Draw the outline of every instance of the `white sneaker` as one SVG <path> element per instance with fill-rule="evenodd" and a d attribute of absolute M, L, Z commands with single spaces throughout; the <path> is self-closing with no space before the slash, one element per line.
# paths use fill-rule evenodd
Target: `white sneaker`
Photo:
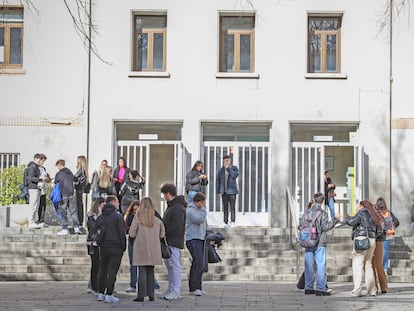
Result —
<path fill-rule="evenodd" d="M 28 226 L 29 229 L 40 229 L 41 227 L 41 226 L 35 223 L 30 223 Z"/>
<path fill-rule="evenodd" d="M 227 224 L 224 225 L 224 228 L 230 228 L 231 225 L 227 223 Z"/>
<path fill-rule="evenodd" d="M 112 295 L 106 295 L 104 301 L 106 303 L 115 303 L 119 302 L 119 298 L 116 297 Z"/>
<path fill-rule="evenodd" d="M 178 300 L 182 298 L 180 294 L 179 293 L 174 291 L 173 289 L 172 291 L 165 296 L 164 299 L 169 300 Z"/>
<path fill-rule="evenodd" d="M 197 289 L 191 293 L 195 296 L 202 296 L 203 294 L 201 290 L 199 289 Z"/>
<path fill-rule="evenodd" d="M 104 301 L 105 297 L 105 295 L 101 293 L 98 293 L 97 296 L 97 301 Z"/>
<path fill-rule="evenodd" d="M 74 233 L 77 234 L 82 234 L 82 233 L 79 227 L 75 227 L 74 229 Z"/>
<path fill-rule="evenodd" d="M 159 298 L 162 299 L 164 299 L 166 295 L 167 296 L 171 291 L 172 290 L 168 288 L 167 290 L 160 294 L 159 293 Z"/>
<path fill-rule="evenodd" d="M 136 292 L 136 288 L 130 287 L 129 287 L 124 291 L 128 293 L 132 292 Z"/>
<path fill-rule="evenodd" d="M 67 236 L 69 233 L 67 229 L 63 229 L 57 233 L 57 235 L 62 236 Z"/>
<path fill-rule="evenodd" d="M 233 222 L 231 222 L 230 225 L 231 228 L 234 228 L 235 227 L 235 223 Z"/>

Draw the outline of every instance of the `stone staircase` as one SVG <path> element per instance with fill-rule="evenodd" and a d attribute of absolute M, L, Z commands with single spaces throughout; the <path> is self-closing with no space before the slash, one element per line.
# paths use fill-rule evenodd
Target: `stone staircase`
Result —
<path fill-rule="evenodd" d="M 90 260 L 86 250 L 86 235 L 72 235 L 65 237 L 55 235 L 60 227 L 51 227 L 35 230 L 15 227 L 7 228 L 0 235 L 0 281 L 12 280 L 17 281 L 29 280 L 56 281 L 64 280 L 71 281 L 87 281 L 89 277 Z M 222 246 L 217 250 L 223 261 L 217 264 L 210 264 L 208 273 L 204 274 L 203 280 L 252 281 L 272 281 L 295 282 L 303 270 L 303 249 L 291 244 L 289 240 L 289 229 L 259 228 L 234 228 L 232 229 L 218 229 L 226 238 Z M 351 252 L 352 246 L 350 238 L 351 230 L 339 228 L 328 233 L 327 262 L 328 282 L 352 282 Z M 414 246 L 414 237 L 409 236 L 395 237 L 390 253 L 391 263 L 389 282 L 414 282 L 414 256 L 412 251 Z M 127 253 L 125 252 L 117 280 L 129 281 L 129 266 Z M 190 261 L 188 250 L 182 250 L 183 281 L 187 279 Z M 162 266 L 156 266 L 156 276 L 158 280 L 166 280 L 166 268 Z"/>

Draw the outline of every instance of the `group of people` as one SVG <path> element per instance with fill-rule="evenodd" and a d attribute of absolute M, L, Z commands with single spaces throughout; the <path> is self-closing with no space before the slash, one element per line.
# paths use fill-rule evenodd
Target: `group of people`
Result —
<path fill-rule="evenodd" d="M 352 241 L 359 240 L 368 239 L 369 243 L 365 249 L 357 249 L 354 244 L 351 256 L 352 260 L 353 281 L 354 287 L 350 295 L 357 297 L 363 296 L 363 283 L 364 277 L 367 295 L 371 296 L 375 296 L 379 293 L 386 294 L 388 290 L 387 279 L 387 271 L 389 267 L 389 251 L 392 239 L 395 233 L 395 228 L 399 227 L 399 221 L 395 215 L 388 209 L 384 199 L 380 197 L 374 204 L 367 200 L 362 201 L 357 205 L 356 215 L 345 218 L 345 223 L 352 227 Z M 323 193 L 319 192 L 314 194 L 312 200 L 305 211 L 299 228 L 303 228 L 303 224 L 306 219 L 313 219 L 317 235 L 317 241 L 316 246 L 306 247 L 304 256 L 305 264 L 305 285 L 304 292 L 306 295 L 313 294 L 319 296 L 327 296 L 331 295 L 331 291 L 327 285 L 326 262 L 326 251 L 327 237 L 326 233 L 334 228 L 339 221 L 335 216 L 331 216 L 331 221 L 324 207 L 327 199 Z M 316 290 L 315 287 L 315 275 L 316 277 Z"/>
<path fill-rule="evenodd" d="M 87 240 L 88 250 L 91 260 L 90 282 L 92 291 L 97 294 L 97 300 L 110 303 L 120 301 L 113 295 L 117 272 L 119 268 L 123 254 L 127 247 L 127 235 L 128 237 L 128 252 L 130 263 L 130 287 L 125 290 L 129 292 L 137 292 L 137 296 L 133 301 L 143 301 L 147 296 L 149 301 L 153 301 L 157 282 L 154 275 L 154 267 L 164 263 L 167 269 L 168 277 L 168 288 L 158 297 L 168 300 L 174 300 L 181 299 L 181 250 L 186 246 L 192 258 L 189 281 L 189 293 L 198 296 L 203 295 L 202 286 L 202 277 L 205 265 L 204 246 L 206 242 L 207 220 L 207 213 L 205 205 L 205 195 L 197 191 L 188 205 L 183 195 L 177 195 L 177 187 L 171 183 L 166 183 L 159 190 L 168 204 L 162 218 L 158 212 L 154 201 L 149 197 L 145 197 L 140 200 L 133 200 L 122 215 L 118 198 L 114 195 L 108 195 L 105 199 L 100 196 L 94 202 L 88 214 L 88 235 Z M 161 253 L 161 243 L 164 239 L 171 250 L 171 257 L 163 259 Z M 97 237 L 104 230 L 103 239 L 98 246 Z"/>

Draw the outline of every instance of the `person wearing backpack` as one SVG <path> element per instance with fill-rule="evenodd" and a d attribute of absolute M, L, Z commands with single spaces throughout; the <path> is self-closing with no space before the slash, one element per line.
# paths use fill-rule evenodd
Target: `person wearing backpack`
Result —
<path fill-rule="evenodd" d="M 393 237 L 395 233 L 395 229 L 399 226 L 399 221 L 397 217 L 388 209 L 385 200 L 381 197 L 376 200 L 376 207 L 379 211 L 384 219 L 383 223 L 385 234 L 385 238 L 383 242 L 384 251 L 383 258 L 383 265 L 385 273 L 387 274 L 389 266 L 389 252 Z"/>
<path fill-rule="evenodd" d="M 309 231 L 312 233 L 312 237 L 315 241 L 308 244 L 300 242 L 302 246 L 305 245 L 305 253 L 304 257 L 305 261 L 305 295 L 314 294 L 317 296 L 327 296 L 331 295 L 331 291 L 327 291 L 326 258 L 326 251 L 327 237 L 326 232 L 334 228 L 335 224 L 339 221 L 336 218 L 330 221 L 329 221 L 327 213 L 322 209 L 325 197 L 323 193 L 318 192 L 313 195 L 313 204 L 308 206 L 300 222 L 300 235 L 299 239 L 301 240 L 303 229 L 308 219 L 311 219 L 312 225 Z M 314 287 L 315 281 L 315 275 L 314 264 L 316 264 L 316 291 Z"/>

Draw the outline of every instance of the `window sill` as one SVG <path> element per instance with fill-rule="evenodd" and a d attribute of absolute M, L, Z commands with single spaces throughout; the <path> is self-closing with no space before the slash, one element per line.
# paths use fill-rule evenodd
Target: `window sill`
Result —
<path fill-rule="evenodd" d="M 8 74 L 12 75 L 17 74 L 15 75 L 20 74 L 18 75 L 22 74 L 22 75 L 26 74 L 26 69 L 20 68 L 0 68 L 0 74 Z"/>
<path fill-rule="evenodd" d="M 130 78 L 143 78 L 147 77 L 154 78 L 170 78 L 170 73 L 168 72 L 153 72 L 155 71 L 147 72 L 143 72 L 139 71 L 141 72 L 130 72 L 128 76 Z"/>
<path fill-rule="evenodd" d="M 343 73 L 306 73 L 305 75 L 305 79 L 347 79 L 347 74 Z"/>
<path fill-rule="evenodd" d="M 259 79 L 259 74 L 257 73 L 252 73 L 234 72 L 218 72 L 220 73 L 216 73 L 216 78 L 219 79 Z"/>

